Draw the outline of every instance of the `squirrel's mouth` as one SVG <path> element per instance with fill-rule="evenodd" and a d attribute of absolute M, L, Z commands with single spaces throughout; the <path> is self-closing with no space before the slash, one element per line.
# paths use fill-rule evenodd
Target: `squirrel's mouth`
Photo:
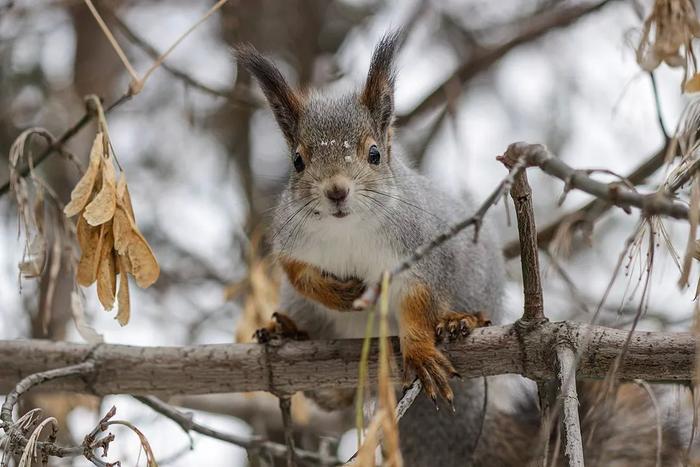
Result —
<path fill-rule="evenodd" d="M 331 215 L 334 217 L 339 218 L 343 218 L 349 215 L 349 212 L 339 210 Z"/>

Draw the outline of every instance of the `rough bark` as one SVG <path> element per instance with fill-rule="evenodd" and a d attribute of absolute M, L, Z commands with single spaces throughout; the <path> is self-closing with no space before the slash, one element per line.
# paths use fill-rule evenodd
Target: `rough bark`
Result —
<path fill-rule="evenodd" d="M 98 346 L 34 340 L 0 342 L 0 392 L 6 392 L 27 375 L 92 359 L 96 365 L 96 372 L 88 378 L 68 378 L 48 383 L 41 388 L 93 393 L 98 395 L 119 393 L 169 395 L 254 391 L 289 392 L 300 390 L 351 387 L 357 384 L 361 340 L 287 342 L 278 346 L 254 344 L 229 344 L 182 347 L 141 347 L 103 344 Z M 556 369 L 554 351 L 557 343 L 568 342 L 583 355 L 577 369 L 577 378 L 601 378 L 606 376 L 626 339 L 628 331 L 570 322 L 543 323 L 526 329 L 515 326 L 497 326 L 479 329 L 463 341 L 450 344 L 446 350 L 456 368 L 464 377 L 516 373 L 535 380 L 548 380 Z M 690 333 L 635 332 L 618 372 L 620 378 L 653 381 L 689 381 L 693 374 L 696 340 Z M 370 377 L 376 378 L 378 348 L 374 342 L 370 357 Z M 399 356 L 398 340 L 393 339 L 393 354 Z M 395 362 L 400 369 L 400 357 Z"/>

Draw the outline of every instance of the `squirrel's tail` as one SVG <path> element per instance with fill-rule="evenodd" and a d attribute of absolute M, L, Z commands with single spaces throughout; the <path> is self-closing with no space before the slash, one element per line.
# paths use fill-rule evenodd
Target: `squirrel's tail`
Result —
<path fill-rule="evenodd" d="M 489 399 L 485 417 L 483 413 L 483 378 L 453 384 L 456 400 L 456 415 L 447 410 L 435 411 L 431 401 L 422 396 L 400 422 L 402 449 L 405 465 L 411 467 L 434 466 L 510 466 L 517 467 L 533 465 L 540 447 L 540 419 L 538 403 L 534 394 L 519 398 L 513 407 L 499 407 L 492 394 L 500 383 L 499 379 L 489 380 Z M 651 397 L 646 388 L 632 383 L 620 384 L 615 397 L 604 397 L 605 382 L 583 382 L 578 384 L 579 408 L 586 466 L 638 466 L 682 466 L 686 447 L 679 422 L 667 416 L 667 410 L 658 394 Z M 563 454 L 564 441 L 559 435 L 560 426 L 555 426 L 550 434 L 548 460 L 548 465 L 566 466 Z"/>
<path fill-rule="evenodd" d="M 667 416 L 667 409 L 661 401 L 660 394 L 650 393 L 654 389 L 631 383 L 620 384 L 615 395 L 605 394 L 606 382 L 578 382 L 577 386 L 585 465 L 590 466 L 636 466 L 682 466 L 686 446 L 683 441 L 679 422 Z M 520 400 L 512 413 L 493 411 L 491 415 L 487 414 L 487 422 L 484 429 L 487 433 L 476 452 L 473 465 L 485 465 L 521 466 L 531 464 L 537 454 L 539 443 L 540 420 L 538 403 L 533 394 Z M 564 442 L 560 434 L 560 426 L 554 425 L 549 441 L 548 465 L 565 466 Z"/>

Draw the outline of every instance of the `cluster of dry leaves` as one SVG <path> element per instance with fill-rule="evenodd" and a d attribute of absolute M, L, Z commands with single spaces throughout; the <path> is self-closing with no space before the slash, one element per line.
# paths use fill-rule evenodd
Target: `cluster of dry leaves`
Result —
<path fill-rule="evenodd" d="M 642 35 L 640 42 L 636 50 L 636 60 L 645 71 L 651 71 L 657 68 L 662 62 L 672 67 L 682 67 L 685 73 L 682 85 L 682 89 L 687 92 L 700 92 L 700 74 L 698 73 L 697 62 L 692 43 L 693 39 L 700 37 L 700 23 L 692 0 L 656 0 L 652 11 L 643 24 Z"/>
<path fill-rule="evenodd" d="M 96 281 L 98 298 L 105 309 L 112 310 L 116 298 L 118 302 L 118 313 L 116 318 L 121 325 L 127 324 L 130 316 L 128 274 L 132 275 L 140 287 L 148 287 L 156 281 L 160 272 L 158 263 L 152 250 L 136 225 L 132 206 L 124 173 L 120 172 L 118 181 L 108 138 L 106 132 L 98 131 L 90 152 L 90 159 L 88 168 L 71 193 L 71 200 L 64 210 L 66 216 L 71 217 L 79 214 L 76 228 L 81 254 L 77 269 L 77 282 L 86 288 Z M 117 275 L 121 277 L 117 288 Z"/>

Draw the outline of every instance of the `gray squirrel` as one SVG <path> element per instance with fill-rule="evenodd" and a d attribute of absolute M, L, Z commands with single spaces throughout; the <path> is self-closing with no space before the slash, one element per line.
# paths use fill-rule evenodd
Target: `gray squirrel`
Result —
<path fill-rule="evenodd" d="M 273 323 L 255 333 L 261 343 L 278 334 L 284 337 L 322 339 L 363 337 L 368 314 L 352 310 L 352 305 L 368 284 L 377 284 L 383 272 L 455 222 L 473 214 L 475 208 L 471 199 L 454 199 L 412 168 L 392 148 L 395 73 L 394 62 L 400 33 L 386 34 L 375 48 L 365 84 L 360 91 L 331 97 L 314 91 L 300 92 L 291 88 L 277 68 L 250 45 L 236 47 L 237 61 L 258 81 L 286 141 L 291 164 L 289 179 L 274 212 L 269 235 L 274 252 L 284 271 L 280 308 Z M 399 423 L 402 455 L 407 466 L 527 465 L 536 451 L 539 427 L 538 406 L 532 397 L 524 397 L 515 413 L 495 409 L 484 412 L 484 379 L 462 380 L 438 346 L 439 342 L 468 335 L 474 328 L 503 320 L 502 293 L 506 282 L 503 259 L 494 227 L 487 217 L 481 226 L 478 242 L 473 242 L 473 232 L 462 232 L 439 247 L 393 281 L 390 288 L 390 330 L 400 338 L 405 383 L 418 376 L 425 390 Z M 315 392 L 315 400 L 328 409 L 352 402 L 352 394 L 341 391 Z M 435 411 L 440 398 L 454 409 Z M 610 423 L 597 432 L 609 436 Z M 637 457 L 634 465 L 647 465 Z M 654 466 L 654 454 L 648 460 Z"/>

